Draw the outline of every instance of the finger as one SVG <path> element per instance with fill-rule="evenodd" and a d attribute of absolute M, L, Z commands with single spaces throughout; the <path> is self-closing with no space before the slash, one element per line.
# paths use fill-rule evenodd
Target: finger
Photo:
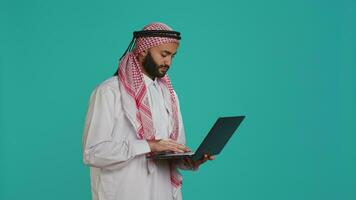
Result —
<path fill-rule="evenodd" d="M 161 147 L 165 150 L 170 151 L 178 152 L 179 150 L 175 144 L 168 140 L 161 140 L 160 143 Z"/>
<path fill-rule="evenodd" d="M 214 160 L 215 158 L 215 157 L 207 154 L 206 153 L 202 159 L 204 162 L 208 160 Z"/>
<path fill-rule="evenodd" d="M 186 152 L 190 152 L 192 150 L 186 146 L 182 144 L 179 144 L 180 148 Z"/>
<path fill-rule="evenodd" d="M 174 145 L 168 145 L 167 148 L 169 148 L 170 151 L 181 153 L 184 153 L 184 151 L 178 148 Z"/>
<path fill-rule="evenodd" d="M 207 154 L 205 154 L 203 160 L 205 163 L 207 160 L 211 160 L 215 158 L 214 157 Z"/>
<path fill-rule="evenodd" d="M 165 151 L 178 152 L 183 152 L 181 153 L 185 152 L 179 149 L 173 144 L 170 141 L 166 140 L 161 140 L 159 143 L 161 151 Z"/>
<path fill-rule="evenodd" d="M 179 151 L 177 150 L 173 150 L 177 152 L 182 152 L 180 151 L 186 152 L 190 152 L 191 150 L 184 145 L 176 142 L 177 141 L 175 141 L 171 139 L 163 139 L 165 140 L 161 140 L 161 144 L 164 145 L 175 146 L 173 147 L 179 149 Z"/>
<path fill-rule="evenodd" d="M 176 142 L 172 140 L 167 140 L 168 143 L 185 152 L 187 152 L 192 151 L 184 145 Z"/>
<path fill-rule="evenodd" d="M 176 146 L 176 147 L 185 152 L 190 152 L 191 150 L 185 146 L 183 145 L 180 145 Z"/>
<path fill-rule="evenodd" d="M 209 156 L 209 160 L 214 160 L 215 158 L 215 156 Z"/>

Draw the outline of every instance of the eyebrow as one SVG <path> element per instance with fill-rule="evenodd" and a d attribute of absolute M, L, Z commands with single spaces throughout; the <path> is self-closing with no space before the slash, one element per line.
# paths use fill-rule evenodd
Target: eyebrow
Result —
<path fill-rule="evenodd" d="M 172 55 L 170 54 L 175 55 L 177 54 L 177 52 L 173 53 L 167 50 L 164 50 L 161 52 L 166 53 L 169 55 Z"/>

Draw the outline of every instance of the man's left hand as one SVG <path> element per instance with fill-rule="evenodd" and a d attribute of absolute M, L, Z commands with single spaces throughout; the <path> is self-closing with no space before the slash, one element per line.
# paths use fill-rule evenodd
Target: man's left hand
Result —
<path fill-rule="evenodd" d="M 189 165 L 190 165 L 191 168 L 195 169 L 197 168 L 202 164 L 209 160 L 214 160 L 215 158 L 216 157 L 206 154 L 200 159 L 198 160 L 192 160 L 188 158 L 184 159 L 184 163 L 185 162 Z"/>

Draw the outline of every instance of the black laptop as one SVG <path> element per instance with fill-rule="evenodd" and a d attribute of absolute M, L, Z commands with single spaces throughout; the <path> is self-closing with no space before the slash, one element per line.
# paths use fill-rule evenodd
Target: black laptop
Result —
<path fill-rule="evenodd" d="M 202 158 L 206 154 L 211 155 L 215 155 L 219 154 L 245 117 L 246 116 L 236 116 L 232 117 L 222 117 L 218 118 L 208 134 L 195 152 L 178 153 L 166 152 L 154 154 L 149 155 L 148 158 L 153 159 L 179 159 L 188 158 L 193 160 L 197 160 Z"/>

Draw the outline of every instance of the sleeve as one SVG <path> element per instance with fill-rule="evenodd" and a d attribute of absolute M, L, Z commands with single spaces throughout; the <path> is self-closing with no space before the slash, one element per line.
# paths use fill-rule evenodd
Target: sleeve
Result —
<path fill-rule="evenodd" d="M 83 134 L 83 162 L 90 166 L 99 168 L 116 169 L 123 167 L 127 162 L 136 156 L 150 152 L 149 146 L 146 140 L 138 140 L 130 141 L 122 139 L 114 139 L 114 121 L 115 117 L 114 113 L 115 109 L 115 101 L 121 101 L 119 97 L 115 96 L 115 91 L 112 89 L 98 86 L 91 95 Z"/>

